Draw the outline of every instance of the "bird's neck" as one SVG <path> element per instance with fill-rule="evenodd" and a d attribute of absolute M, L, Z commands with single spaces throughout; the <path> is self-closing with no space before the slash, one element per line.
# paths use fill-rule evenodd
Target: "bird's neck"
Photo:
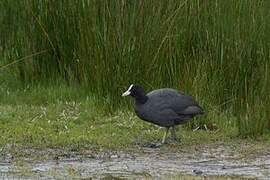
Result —
<path fill-rule="evenodd" d="M 137 104 L 145 104 L 147 102 L 148 98 L 145 94 L 140 94 L 142 95 L 138 95 L 135 97 L 136 103 Z"/>

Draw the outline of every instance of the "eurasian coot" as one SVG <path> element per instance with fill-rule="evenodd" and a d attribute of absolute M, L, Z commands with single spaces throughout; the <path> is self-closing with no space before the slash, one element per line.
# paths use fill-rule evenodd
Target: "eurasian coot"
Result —
<path fill-rule="evenodd" d="M 140 119 L 147 121 L 166 128 L 166 130 L 161 143 L 165 143 L 169 129 L 171 128 L 171 134 L 173 139 L 177 140 L 175 132 L 175 126 L 186 122 L 190 119 L 197 115 L 204 113 L 203 110 L 194 99 L 194 98 L 181 92 L 174 89 L 168 88 L 159 89 L 146 93 L 142 87 L 138 85 L 133 85 L 133 84 L 129 86 L 126 92 L 123 93 L 122 96 L 127 96 L 129 95 L 135 98 L 135 112 Z"/>

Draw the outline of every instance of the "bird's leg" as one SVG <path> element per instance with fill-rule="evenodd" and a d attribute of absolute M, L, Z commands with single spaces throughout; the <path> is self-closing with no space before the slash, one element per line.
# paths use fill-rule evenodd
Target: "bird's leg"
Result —
<path fill-rule="evenodd" d="M 174 141 L 178 141 L 178 137 L 177 139 L 176 133 L 175 126 L 172 126 L 171 131 L 171 136 Z"/>
<path fill-rule="evenodd" d="M 169 127 L 166 127 L 166 130 L 162 140 L 162 144 L 164 144 L 167 138 L 168 130 L 169 132 Z"/>

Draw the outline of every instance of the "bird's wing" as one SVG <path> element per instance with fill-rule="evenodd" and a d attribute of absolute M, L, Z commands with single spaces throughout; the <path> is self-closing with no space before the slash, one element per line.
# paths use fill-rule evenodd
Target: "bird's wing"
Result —
<path fill-rule="evenodd" d="M 178 114 L 183 115 L 192 115 L 195 114 L 193 115 L 198 114 L 203 114 L 204 113 L 202 108 L 199 106 L 188 106 L 187 108 L 182 111 L 178 112 Z"/>
<path fill-rule="evenodd" d="M 202 114 L 203 112 L 203 110 L 194 99 L 192 96 L 186 95 L 184 93 L 171 89 L 165 89 L 167 90 L 162 90 L 151 92 L 153 93 L 149 95 L 154 95 L 159 101 L 158 106 L 161 108 L 165 108 L 172 109 L 176 114 L 181 115 L 187 115 Z"/>

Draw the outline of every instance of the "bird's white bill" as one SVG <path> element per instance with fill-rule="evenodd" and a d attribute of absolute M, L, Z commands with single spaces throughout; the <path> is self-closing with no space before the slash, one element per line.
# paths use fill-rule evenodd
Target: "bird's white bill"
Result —
<path fill-rule="evenodd" d="M 130 91 L 128 90 L 122 94 L 122 96 L 126 96 L 130 95 Z"/>
<path fill-rule="evenodd" d="M 131 84 L 126 92 L 123 93 L 122 96 L 126 96 L 130 95 L 131 91 L 130 93 L 131 88 L 132 90 L 133 84 Z"/>

